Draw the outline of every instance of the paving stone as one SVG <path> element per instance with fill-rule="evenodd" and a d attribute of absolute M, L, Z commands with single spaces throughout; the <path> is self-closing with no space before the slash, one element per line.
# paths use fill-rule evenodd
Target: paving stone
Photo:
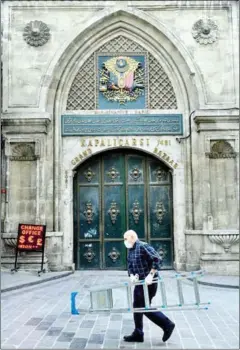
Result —
<path fill-rule="evenodd" d="M 71 342 L 73 337 L 74 337 L 75 333 L 73 332 L 69 333 L 71 332 L 68 333 L 66 332 L 62 332 L 58 338 L 57 341 L 60 342 Z"/>
<path fill-rule="evenodd" d="M 92 344 L 87 344 L 85 347 L 85 349 L 101 349 L 102 348 L 101 344 L 97 344 L 91 343 Z"/>
<path fill-rule="evenodd" d="M 97 334 L 101 333 L 99 334 L 105 334 L 106 333 L 106 329 L 104 329 L 101 327 L 95 327 L 92 329 L 92 333 Z"/>
<path fill-rule="evenodd" d="M 13 349 L 17 349 L 17 345 L 9 344 L 3 344 L 1 347 L 1 349 L 7 349 L 12 350 Z"/>
<path fill-rule="evenodd" d="M 81 338 L 73 338 L 72 342 L 70 344 L 70 349 L 84 349 L 87 343 L 87 339 Z"/>
<path fill-rule="evenodd" d="M 75 333 L 76 337 L 84 338 L 90 336 L 88 335 L 92 333 L 92 328 L 88 328 L 84 329 L 83 328 L 79 328 Z"/>
<path fill-rule="evenodd" d="M 117 321 L 122 320 L 122 315 L 111 315 L 110 320 L 113 321 Z"/>
<path fill-rule="evenodd" d="M 135 348 L 135 343 L 130 343 L 124 342 L 126 343 L 120 343 L 119 348 L 122 349 L 130 349 Z"/>
<path fill-rule="evenodd" d="M 216 349 L 218 341 L 220 348 L 237 349 L 239 333 L 238 326 L 238 310 L 239 302 L 238 295 L 239 291 L 218 289 L 211 287 L 201 287 L 202 300 L 214 300 L 210 312 L 203 310 L 179 311 L 166 311 L 166 315 L 176 323 L 176 329 L 167 343 L 162 343 L 163 331 L 144 316 L 145 343 L 127 343 L 122 340 L 123 336 L 132 333 L 134 326 L 132 313 L 122 314 L 81 314 L 77 316 L 71 315 L 69 308 L 69 293 L 73 290 L 82 290 L 81 295 L 82 300 L 87 301 L 87 289 L 81 287 L 87 281 L 88 285 L 100 284 L 103 279 L 98 276 L 99 272 L 92 271 L 90 278 L 82 278 L 82 272 L 77 272 L 67 281 L 63 281 L 46 286 L 36 287 L 33 291 L 29 290 L 20 296 L 19 293 L 12 294 L 6 293 L 1 303 L 2 307 L 2 329 L 5 335 L 1 337 L 6 340 L 1 347 L 8 346 L 8 349 L 13 349 L 21 344 L 22 346 L 36 342 L 35 349 L 41 348 L 68 349 L 81 349 L 85 346 L 92 349 L 103 347 L 115 349 L 119 346 L 123 349 L 146 349 L 146 344 L 152 344 L 152 348 L 160 349 L 164 348 L 181 349 L 190 345 L 195 348 L 207 348 Z M 23 300 L 28 301 L 26 309 L 22 312 L 20 305 Z M 186 285 L 186 294 L 192 294 L 192 288 Z M 63 336 L 63 341 L 58 341 L 64 332 L 75 336 Z M 228 303 L 231 299 L 231 304 L 225 313 L 224 308 Z M 104 277 L 104 284 L 110 283 L 110 279 Z M 172 289 L 167 292 L 171 297 Z M 40 329 L 46 327 L 51 324 L 49 329 Z M 36 303 L 36 294 L 40 296 Z M 191 338 L 184 337 L 190 334 Z M 91 338 L 95 343 L 89 342 Z M 79 344 L 76 348 L 74 342 Z M 97 335 L 95 339 L 90 337 Z M 118 299 L 122 297 L 120 293 Z"/>
<path fill-rule="evenodd" d="M 178 343 L 169 343 L 168 341 L 167 346 L 169 349 L 182 349 L 183 348 L 180 342 Z M 161 349 L 161 347 L 157 348 L 160 349 Z"/>
<path fill-rule="evenodd" d="M 151 349 L 151 342 L 149 341 L 150 342 L 145 341 L 142 343 L 136 343 L 136 349 Z"/>
<path fill-rule="evenodd" d="M 194 338 L 194 336 L 191 331 L 190 329 L 180 329 L 179 332 L 181 337 L 184 338 Z"/>
<path fill-rule="evenodd" d="M 27 325 L 36 326 L 37 325 L 44 319 L 42 318 L 30 318 L 28 322 L 24 324 Z"/>
<path fill-rule="evenodd" d="M 195 341 L 197 340 L 191 339 L 184 339 L 182 340 L 183 346 L 183 348 L 186 349 L 196 349 L 200 348 L 199 344 Z"/>
<path fill-rule="evenodd" d="M 35 330 L 31 332 L 26 339 L 33 340 L 31 339 L 35 340 L 34 339 L 38 340 L 47 332 L 44 330 Z"/>
<path fill-rule="evenodd" d="M 105 335 L 105 339 L 119 339 L 120 337 L 120 329 L 119 331 L 115 330 L 107 330 Z"/>
<path fill-rule="evenodd" d="M 52 347 L 52 349 L 69 349 L 70 345 L 70 343 L 64 342 L 56 342 Z"/>
<path fill-rule="evenodd" d="M 48 323 L 50 322 L 41 322 L 36 328 L 36 330 L 47 330 L 51 327 L 52 323 L 53 322 Z"/>
<path fill-rule="evenodd" d="M 52 346 L 55 342 L 57 340 L 57 336 L 53 337 L 54 336 L 50 336 L 44 335 L 46 336 L 43 336 L 37 344 L 37 348 L 39 343 L 44 344 L 47 346 L 50 346 L 48 345 Z"/>
<path fill-rule="evenodd" d="M 63 328 L 59 327 L 51 327 L 46 334 L 46 336 L 49 336 L 54 337 L 60 335 L 61 331 L 62 333 Z"/>
<path fill-rule="evenodd" d="M 84 320 L 81 324 L 81 328 L 92 328 L 93 327 L 95 322 L 93 321 L 86 321 Z"/>
<path fill-rule="evenodd" d="M 88 342 L 91 343 L 98 344 L 102 344 L 104 340 L 104 335 L 100 334 L 92 334 L 89 339 Z"/>
<path fill-rule="evenodd" d="M 231 338 L 226 339 L 228 338 L 225 339 L 226 343 L 227 343 L 231 346 L 230 347 L 234 348 L 238 348 L 239 350 L 239 343 L 240 345 L 239 340 L 238 338 L 233 338 L 229 337 Z"/>
<path fill-rule="evenodd" d="M 33 340 L 31 341 L 27 340 L 29 341 L 25 341 L 20 344 L 18 348 L 23 349 L 34 349 L 37 344 L 37 343 L 36 339 L 35 341 Z"/>
<path fill-rule="evenodd" d="M 118 348 L 119 342 L 119 340 L 105 339 L 104 343 L 103 344 L 103 349 L 107 349 L 106 348 L 110 349 L 114 349 Z"/>

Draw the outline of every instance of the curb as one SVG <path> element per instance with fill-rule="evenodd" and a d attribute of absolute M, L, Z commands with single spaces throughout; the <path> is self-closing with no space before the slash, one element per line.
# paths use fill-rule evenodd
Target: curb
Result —
<path fill-rule="evenodd" d="M 64 273 L 61 275 L 54 276 L 52 277 L 48 277 L 43 280 L 38 280 L 26 283 L 19 285 L 14 286 L 1 289 L 1 293 L 7 292 L 11 291 L 28 287 L 35 285 L 41 284 L 47 282 L 55 280 L 62 278 L 67 277 L 73 274 L 74 273 L 73 271 L 69 271 L 69 272 Z"/>
<path fill-rule="evenodd" d="M 223 284 L 215 283 L 200 281 L 202 280 L 198 279 L 198 283 L 200 284 L 209 286 L 214 287 L 226 288 L 233 289 L 239 289 L 239 285 L 231 285 Z M 188 281 L 189 279 L 192 283 L 193 279 L 192 278 L 188 278 Z"/>

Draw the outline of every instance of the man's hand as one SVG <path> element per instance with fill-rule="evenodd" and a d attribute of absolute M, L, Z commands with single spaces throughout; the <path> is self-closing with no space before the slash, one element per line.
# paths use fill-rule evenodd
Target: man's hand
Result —
<path fill-rule="evenodd" d="M 145 281 L 147 285 L 151 285 L 152 284 L 154 275 L 150 273 L 149 273 L 145 279 Z"/>
<path fill-rule="evenodd" d="M 138 274 L 134 275 L 132 274 L 131 273 L 130 278 L 131 283 L 135 283 L 139 281 L 139 275 Z"/>

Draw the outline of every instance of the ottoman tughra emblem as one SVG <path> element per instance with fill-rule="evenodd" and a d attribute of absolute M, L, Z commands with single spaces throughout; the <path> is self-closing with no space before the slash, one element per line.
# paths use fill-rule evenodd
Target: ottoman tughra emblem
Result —
<path fill-rule="evenodd" d="M 49 40 L 50 36 L 50 30 L 46 24 L 41 21 L 34 20 L 29 23 L 28 23 L 24 29 L 23 36 L 25 41 L 31 46 L 36 46 L 34 47 L 42 46 Z"/>
<path fill-rule="evenodd" d="M 135 59 L 131 57 L 120 56 L 118 57 L 113 57 L 105 61 L 102 65 L 100 70 L 99 83 L 99 90 L 108 101 L 117 102 L 120 104 L 125 104 L 128 102 L 136 101 L 144 92 L 144 86 L 145 76 L 143 64 Z"/>
<path fill-rule="evenodd" d="M 200 44 L 211 44 L 215 42 L 217 40 L 218 36 L 218 27 L 215 22 L 210 19 L 200 19 L 193 25 L 192 32 L 193 38 Z"/>

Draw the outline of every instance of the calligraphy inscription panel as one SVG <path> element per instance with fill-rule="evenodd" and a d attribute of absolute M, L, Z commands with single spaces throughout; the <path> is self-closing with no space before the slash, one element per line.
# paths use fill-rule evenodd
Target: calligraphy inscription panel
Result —
<path fill-rule="evenodd" d="M 183 135 L 182 114 L 162 114 L 160 115 L 103 115 L 99 116 L 83 115 L 62 115 L 62 136 L 82 136 L 107 135 L 105 136 L 114 135 Z"/>

